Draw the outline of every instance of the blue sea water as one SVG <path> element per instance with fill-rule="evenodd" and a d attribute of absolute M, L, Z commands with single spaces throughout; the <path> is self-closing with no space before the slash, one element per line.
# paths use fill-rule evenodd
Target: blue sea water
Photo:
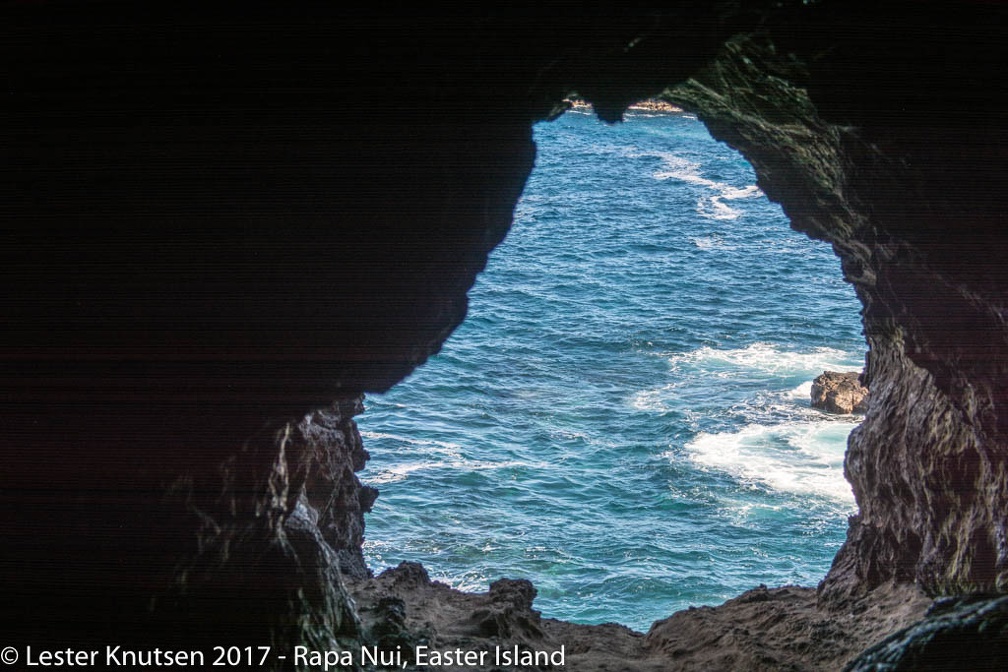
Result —
<path fill-rule="evenodd" d="M 639 629 L 690 605 L 717 604 L 761 583 L 816 585 L 844 538 L 847 517 L 856 507 L 841 468 L 847 436 L 859 418 L 830 416 L 809 408 L 810 381 L 824 369 L 858 370 L 865 350 L 854 291 L 841 280 L 838 261 L 828 246 L 791 230 L 782 211 L 759 191 L 752 168 L 738 153 L 711 138 L 703 125 L 690 115 L 629 113 L 623 124 L 608 127 L 586 112 L 571 112 L 534 130 L 539 154 L 509 233 L 470 292 L 470 315 L 437 355 L 389 393 L 369 397 L 359 426 L 373 458 L 361 477 L 382 492 L 367 522 L 365 556 L 376 571 L 408 559 L 422 562 L 436 579 L 466 590 L 483 590 L 498 577 L 530 578 L 539 590 L 535 605 L 547 616 L 587 623 L 614 621 Z"/>

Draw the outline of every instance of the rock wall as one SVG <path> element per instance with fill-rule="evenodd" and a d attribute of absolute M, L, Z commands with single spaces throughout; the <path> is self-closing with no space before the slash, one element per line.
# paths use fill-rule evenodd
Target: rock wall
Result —
<path fill-rule="evenodd" d="M 786 31 L 778 42 L 764 33 L 732 39 L 713 64 L 665 95 L 699 113 L 715 135 L 741 150 L 755 166 L 761 187 L 782 204 L 795 229 L 831 242 L 862 302 L 868 352 L 865 380 L 874 393 L 866 421 L 852 434 L 844 469 L 861 510 L 851 521 L 848 538 L 822 588 L 826 597 L 867 590 L 889 580 L 915 581 L 933 594 L 1004 590 L 1008 579 L 1008 499 L 1008 436 L 1004 429 L 1008 351 L 1002 259 L 1007 243 L 998 233 L 997 216 L 983 210 L 992 197 L 988 171 L 1005 162 L 981 149 L 976 183 L 960 154 L 1003 138 L 1003 130 L 977 124 L 995 112 L 955 75 L 960 63 L 935 64 L 930 87 L 944 83 L 975 107 L 937 113 L 916 87 L 926 85 L 916 68 L 907 72 L 908 81 L 880 80 L 876 71 L 902 63 L 915 44 L 890 36 L 883 52 L 871 41 L 884 26 L 916 37 L 927 33 L 936 48 L 949 49 L 967 33 L 937 32 L 928 11 L 914 18 L 887 10 L 870 12 L 872 31 L 832 32 L 812 20 L 800 38 Z M 859 111 L 866 100 L 892 104 L 903 100 L 928 107 L 876 110 L 873 119 Z M 823 72 L 846 75 L 842 92 L 825 86 L 816 76 Z M 977 27 L 978 52 L 968 58 L 981 58 L 993 37 Z M 816 35 L 821 56 L 784 50 L 805 46 Z M 820 9 L 832 30 L 837 27 L 835 9 L 825 4 Z M 952 221 L 954 233 L 938 233 Z M 865 80 L 850 81 L 861 70 Z"/>
<path fill-rule="evenodd" d="M 353 477 L 364 455 L 348 421 L 360 392 L 387 389 L 434 352 L 465 315 L 466 292 L 503 234 L 534 158 L 530 124 L 562 111 L 562 98 L 576 91 L 611 121 L 632 101 L 661 92 L 698 112 L 715 135 L 741 149 L 757 169 L 762 188 L 782 204 L 797 228 L 832 243 L 863 303 L 872 402 L 866 422 L 852 438 L 846 466 L 861 508 L 822 591 L 837 600 L 890 579 L 919 582 L 934 593 L 1005 589 L 1008 566 L 1008 410 L 1008 353 L 1003 178 L 1006 166 L 1003 114 L 990 90 L 1002 64 L 1004 9 L 995 3 L 919 3 L 690 2 L 645 13 L 607 6 L 574 11 L 485 7 L 410 15 L 374 7 L 340 10 L 330 3 L 153 3 L 140 15 L 129 2 L 102 2 L 3 3 L 0 61 L 5 64 L 5 122 L 0 128 L 0 217 L 5 223 L 0 259 L 2 457 L 0 511 L 3 608 L 23 641 L 107 641 L 110 633 L 141 640 L 166 631 L 282 643 L 352 640 L 361 636 L 336 568 L 361 574 L 359 517 L 374 496 Z"/>
<path fill-rule="evenodd" d="M 363 565 L 358 534 L 364 523 L 359 501 L 373 499 L 360 485 L 352 471 L 363 466 L 353 448 L 361 446 L 352 415 L 362 410 L 359 398 L 340 401 L 295 423 L 281 423 L 258 434 L 211 471 L 190 472 L 169 484 L 158 508 L 165 529 L 171 527 L 173 544 L 165 544 L 156 532 L 151 550 L 161 554 L 147 569 L 170 579 L 168 584 L 147 597 L 146 615 L 137 634 L 129 622 L 108 622 L 107 641 L 139 636 L 165 649 L 188 649 L 198 646 L 207 651 L 226 642 L 253 641 L 288 652 L 298 643 L 326 649 L 350 646 L 360 640 L 360 626 L 343 581 L 344 566 L 351 574 Z M 340 537 L 335 537 L 324 521 L 342 519 L 346 524 Z M 109 577 L 103 590 L 132 588 Z M 317 497 L 320 489 L 328 491 L 324 500 Z"/>
<path fill-rule="evenodd" d="M 987 21 L 1003 19 L 1004 8 L 973 7 L 956 16 L 938 6 L 877 9 L 865 15 L 872 28 L 854 33 L 833 61 L 811 67 L 808 90 L 825 118 L 854 128 L 860 144 L 851 144 L 849 187 L 869 216 L 869 227 L 857 236 L 867 249 L 845 261 L 845 271 L 863 291 L 865 333 L 870 346 L 865 382 L 880 398 L 874 399 L 866 422 L 852 438 L 845 466 L 862 508 L 825 584 L 826 592 L 859 581 L 871 586 L 881 577 L 912 578 L 934 595 L 1008 588 L 1008 548 L 1005 512 L 1008 480 L 1008 330 L 1005 323 L 1006 271 L 1000 261 L 1007 248 L 995 183 L 1006 167 L 1005 132 L 997 105 L 977 83 L 981 73 L 993 72 L 999 48 Z M 866 72 L 847 89 L 836 85 L 843 72 Z M 842 22 L 833 6 L 822 15 L 834 28 Z M 881 36 L 895 33 L 902 37 L 882 47 Z"/>
<path fill-rule="evenodd" d="M 292 480 L 291 491 L 298 494 L 298 510 L 303 511 L 318 529 L 327 546 L 337 554 L 341 574 L 354 580 L 371 576 L 362 554 L 364 535 L 364 514 L 369 512 L 378 494 L 377 489 L 363 485 L 354 473 L 363 470 L 370 455 L 364 448 L 360 434 L 352 417 L 365 411 L 361 398 L 332 403 L 328 408 L 312 412 L 292 429 L 289 449 L 301 457 Z"/>
<path fill-rule="evenodd" d="M 844 668 L 845 672 L 870 672 L 878 670 L 897 672 L 916 670 L 946 670 L 950 669 L 993 670 L 1001 669 L 1008 654 L 1008 598 L 976 595 L 965 598 L 947 598 L 936 602 L 921 621 L 896 633 L 870 648 Z"/>

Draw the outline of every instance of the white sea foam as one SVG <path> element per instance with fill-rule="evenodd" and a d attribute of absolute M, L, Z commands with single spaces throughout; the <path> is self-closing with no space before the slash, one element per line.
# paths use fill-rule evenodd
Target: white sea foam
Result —
<path fill-rule="evenodd" d="M 804 352 L 789 351 L 773 344 L 757 342 L 743 348 L 723 350 L 706 346 L 686 353 L 677 353 L 670 356 L 669 362 L 675 369 L 687 365 L 706 371 L 722 371 L 726 369 L 739 369 L 756 370 L 767 374 L 784 376 L 805 375 L 813 377 L 825 370 L 848 371 L 860 371 L 860 364 L 856 364 L 848 354 L 838 349 L 821 347 Z"/>
<path fill-rule="evenodd" d="M 742 211 L 731 207 L 723 202 L 723 196 L 715 195 L 716 196 L 703 197 L 698 200 L 695 210 L 699 216 L 709 219 L 722 221 L 725 220 L 733 220 L 741 216 Z"/>
<path fill-rule="evenodd" d="M 394 467 L 383 469 L 373 474 L 369 473 L 363 476 L 363 480 L 370 485 L 381 485 L 400 482 L 406 480 L 412 472 L 419 471 L 433 465 L 421 463 L 415 463 L 411 464 L 399 465 Z"/>
<path fill-rule="evenodd" d="M 485 592 L 491 580 L 485 573 L 478 571 L 467 571 L 460 574 L 456 574 L 445 572 L 435 572 L 431 577 L 432 580 L 445 584 L 456 590 L 464 592 Z"/>
<path fill-rule="evenodd" d="M 658 388 L 640 391 L 634 394 L 630 402 L 631 406 L 635 409 L 641 411 L 666 412 L 671 410 L 667 402 L 672 394 L 672 390 L 677 387 L 677 383 L 672 383 Z"/>
<path fill-rule="evenodd" d="M 697 202 L 696 213 L 702 217 L 714 220 L 732 220 L 741 216 L 742 211 L 729 205 L 723 201 L 761 197 L 763 193 L 756 185 L 748 185 L 744 187 L 735 187 L 729 184 L 710 179 L 702 175 L 702 167 L 698 164 L 671 153 L 663 152 L 652 154 L 662 160 L 665 168 L 652 174 L 654 178 L 660 180 L 671 179 L 709 189 L 718 193 L 700 197 Z"/>
<path fill-rule="evenodd" d="M 369 431 L 360 431 L 362 438 L 370 440 L 388 440 L 408 444 L 414 449 L 427 449 L 428 452 L 439 452 L 446 453 L 450 455 L 459 455 L 464 447 L 455 443 L 430 439 L 426 439 L 414 437 L 408 437 L 390 433 Z"/>
<path fill-rule="evenodd" d="M 763 192 L 755 185 L 749 185 L 741 188 L 727 187 L 722 190 L 721 197 L 727 200 L 732 200 L 754 198 L 762 196 Z"/>
<path fill-rule="evenodd" d="M 720 470 L 747 482 L 758 483 L 776 490 L 798 494 L 823 496 L 842 503 L 853 503 L 853 497 L 850 486 L 843 477 L 843 460 L 847 436 L 856 423 L 834 421 L 785 422 L 777 425 L 749 425 L 736 432 L 701 433 L 685 446 L 691 460 L 702 467 Z"/>
<path fill-rule="evenodd" d="M 384 467 L 374 461 L 370 462 L 362 478 L 369 484 L 378 485 L 404 481 L 416 472 L 438 470 L 445 470 L 469 473 L 479 471 L 524 468 L 535 470 L 549 469 L 551 465 L 545 462 L 524 460 L 481 460 L 466 455 L 467 450 L 460 444 L 439 440 L 402 436 L 390 433 L 369 431 L 361 431 L 361 436 L 368 441 L 388 440 L 401 443 L 408 447 L 409 454 L 413 459 L 405 460 L 401 458 L 397 464 Z"/>
<path fill-rule="evenodd" d="M 811 397 L 811 389 L 814 381 L 807 381 L 787 392 L 787 396 L 791 399 L 796 400 L 809 400 Z"/>
<path fill-rule="evenodd" d="M 703 177 L 700 164 L 689 160 L 670 152 L 656 152 L 658 153 L 641 154 L 637 157 L 654 156 L 662 160 L 664 169 L 654 173 L 653 178 L 660 180 L 673 179 L 684 182 L 716 189 L 728 186 Z"/>

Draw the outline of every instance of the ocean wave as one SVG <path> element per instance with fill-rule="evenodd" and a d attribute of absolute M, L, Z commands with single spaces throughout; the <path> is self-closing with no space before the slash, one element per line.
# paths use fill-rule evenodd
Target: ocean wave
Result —
<path fill-rule="evenodd" d="M 436 571 L 431 576 L 432 581 L 434 581 L 445 584 L 456 590 L 464 592 L 485 592 L 493 579 L 487 572 L 475 571 L 467 571 L 459 574 L 442 571 Z"/>
<path fill-rule="evenodd" d="M 651 173 L 652 178 L 659 181 L 672 180 L 705 188 L 715 192 L 718 199 L 725 200 L 734 200 L 760 198 L 764 196 L 764 192 L 755 184 L 738 187 L 728 183 L 704 177 L 702 164 L 683 157 L 673 152 L 648 150 L 632 144 L 596 144 L 592 149 L 601 156 L 615 156 L 631 159 L 657 159 L 662 163 L 662 168 Z"/>
<path fill-rule="evenodd" d="M 697 248 L 705 250 L 713 249 L 726 250 L 732 250 L 737 249 L 737 246 L 726 242 L 723 237 L 717 234 L 706 236 L 700 236 L 689 239 Z"/>
<path fill-rule="evenodd" d="M 721 196 L 711 196 L 709 197 L 703 197 L 698 200 L 695 210 L 698 215 L 707 219 L 723 221 L 736 219 L 742 215 L 742 211 L 731 207 L 724 203 Z"/>
<path fill-rule="evenodd" d="M 511 469 L 521 469 L 533 471 L 549 471 L 554 465 L 549 462 L 521 460 L 474 460 L 465 458 L 453 460 L 423 460 L 412 462 L 401 462 L 397 464 L 385 467 L 377 466 L 372 462 L 362 474 L 362 480 L 369 484 L 378 485 L 405 481 L 413 472 L 444 470 L 462 473 L 471 473 L 485 471 L 495 471 Z"/>
<path fill-rule="evenodd" d="M 721 221 L 736 219 L 742 215 L 742 211 L 729 205 L 725 201 L 762 197 L 763 193 L 756 185 L 737 187 L 727 183 L 714 180 L 703 176 L 700 164 L 668 152 L 659 152 L 643 156 L 654 156 L 662 161 L 664 169 L 653 173 L 653 177 L 658 180 L 674 180 L 702 187 L 717 192 L 715 195 L 703 196 L 698 199 L 695 210 L 701 218 Z"/>
<path fill-rule="evenodd" d="M 383 440 L 393 441 L 409 445 L 411 448 L 432 449 L 455 456 L 460 455 L 464 447 L 459 444 L 451 442 L 438 440 L 404 436 L 385 432 L 367 431 L 362 430 L 360 433 L 363 439 L 378 441 Z"/>
<path fill-rule="evenodd" d="M 758 483 L 778 491 L 804 495 L 817 495 L 848 504 L 854 501 L 850 486 L 843 476 L 843 459 L 848 435 L 857 423 L 825 421 L 786 422 L 778 425 L 748 425 L 737 431 L 699 434 L 684 446 L 692 462 L 701 467 L 720 470 L 744 481 Z"/>
<path fill-rule="evenodd" d="M 861 368 L 854 355 L 835 348 L 821 347 L 800 351 L 769 343 L 757 342 L 741 348 L 721 349 L 706 346 L 687 352 L 653 354 L 667 359 L 670 368 L 668 380 L 662 384 L 635 391 L 628 396 L 626 404 L 637 411 L 659 414 L 675 413 L 680 415 L 682 421 L 695 430 L 703 426 L 705 416 L 712 412 L 711 398 L 727 399 L 724 411 L 737 422 L 762 426 L 790 422 L 831 422 L 836 421 L 810 406 L 811 387 L 814 378 L 825 370 L 857 371 Z"/>
<path fill-rule="evenodd" d="M 667 403 L 672 391 L 679 385 L 676 383 L 671 383 L 658 388 L 643 390 L 635 393 L 631 399 L 630 404 L 633 408 L 640 411 L 667 412 L 673 409 Z"/>
<path fill-rule="evenodd" d="M 403 481 L 413 472 L 428 468 L 435 466 L 430 463 L 412 463 L 410 464 L 402 464 L 378 470 L 374 473 L 370 473 L 370 469 L 362 475 L 362 480 L 370 485 L 381 485 Z"/>
<path fill-rule="evenodd" d="M 806 381 L 787 392 L 787 397 L 794 400 L 809 400 L 811 397 L 811 389 L 814 381 Z"/>
<path fill-rule="evenodd" d="M 685 353 L 676 353 L 669 356 L 669 362 L 675 370 L 684 366 L 710 373 L 725 372 L 730 369 L 742 369 L 789 377 L 799 375 L 817 376 L 825 370 L 846 371 L 860 371 L 861 365 L 855 364 L 853 356 L 841 350 L 827 347 L 820 347 L 804 352 L 787 350 L 777 345 L 758 341 L 743 348 L 723 350 L 707 346 Z"/>

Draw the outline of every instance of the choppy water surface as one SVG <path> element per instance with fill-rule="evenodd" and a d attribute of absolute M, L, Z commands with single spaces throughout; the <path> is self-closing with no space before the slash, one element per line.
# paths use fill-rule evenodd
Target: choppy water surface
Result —
<path fill-rule="evenodd" d="M 752 169 L 736 152 L 712 139 L 699 121 L 687 115 L 632 115 L 613 128 L 584 113 L 572 113 L 537 127 L 538 162 L 515 213 L 514 227 L 471 292 L 469 316 L 437 356 L 385 396 L 370 396 L 360 426 L 373 459 L 361 477 L 382 491 L 367 526 L 366 556 L 376 571 L 404 560 L 422 561 L 434 577 L 463 589 L 483 590 L 498 576 L 531 578 L 540 592 L 535 604 L 547 616 L 589 623 L 617 621 L 639 629 L 686 606 L 718 603 L 760 583 L 815 585 L 841 543 L 854 502 L 841 470 L 846 438 L 857 419 L 832 417 L 808 408 L 810 380 L 824 369 L 859 370 L 865 353 L 856 300 L 828 246 L 790 230 L 785 216 L 758 189 Z"/>

